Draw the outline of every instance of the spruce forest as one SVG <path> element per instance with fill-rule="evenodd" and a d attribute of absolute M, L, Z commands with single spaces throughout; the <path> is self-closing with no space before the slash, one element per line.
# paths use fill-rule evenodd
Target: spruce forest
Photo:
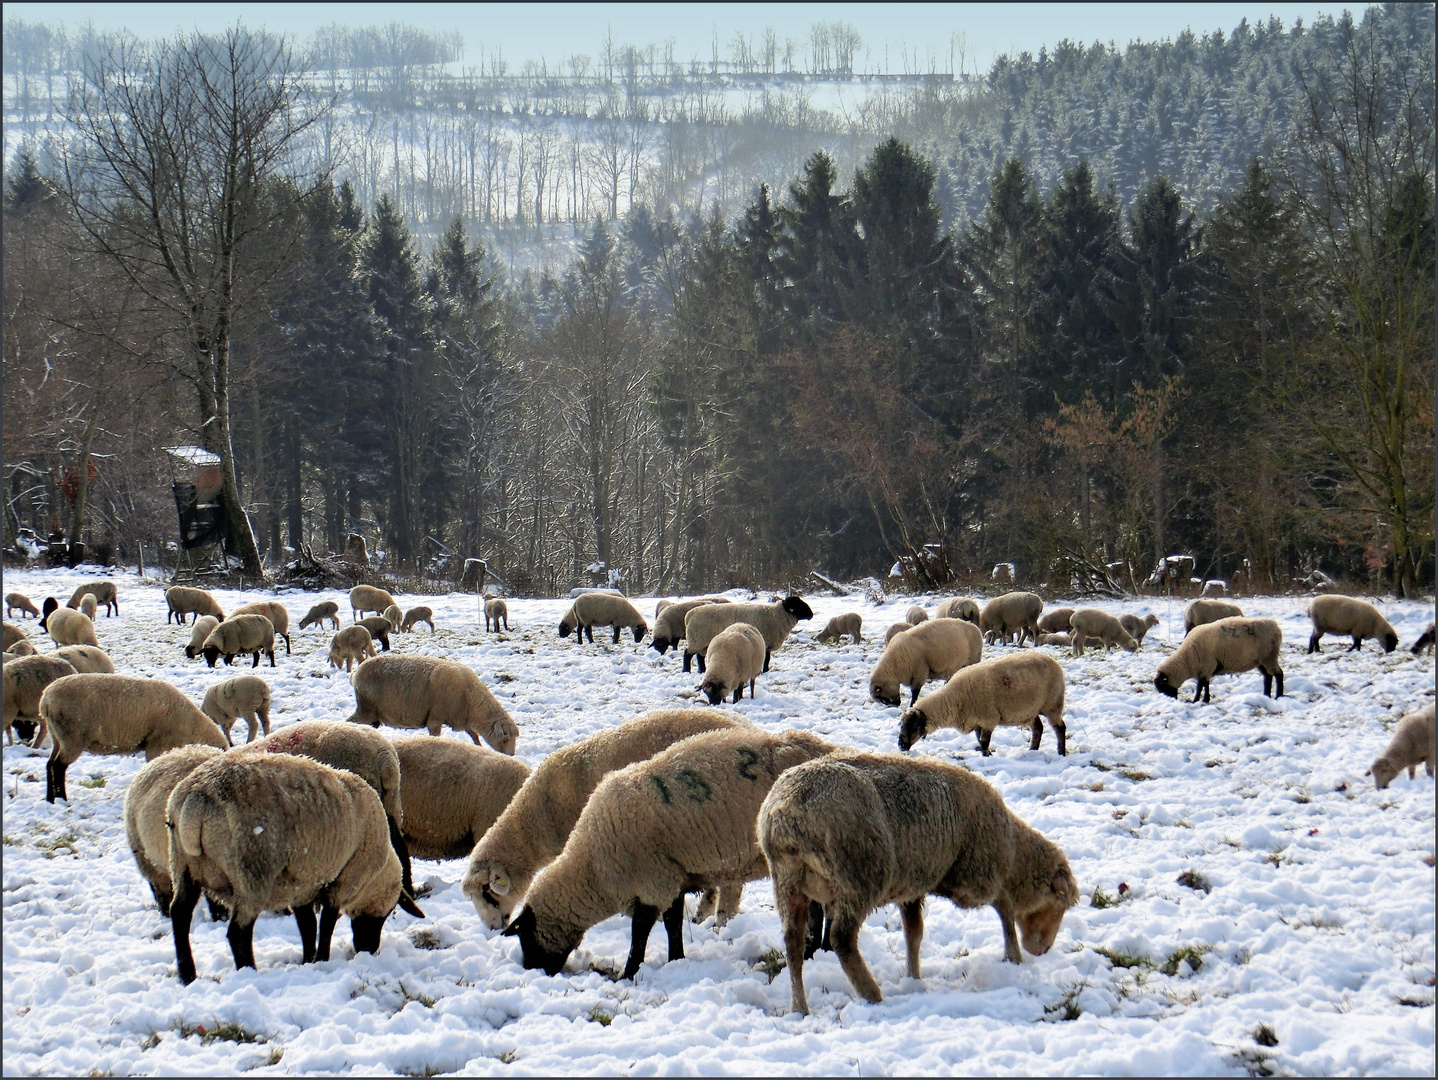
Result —
<path fill-rule="evenodd" d="M 5 546 L 56 533 L 120 561 L 177 539 L 169 445 L 198 444 L 223 458 L 229 548 L 247 573 L 281 580 L 300 553 L 338 552 L 358 532 L 389 574 L 457 580 L 465 558 L 481 557 L 514 595 L 555 595 L 613 569 L 629 593 L 784 587 L 809 576 L 898 578 L 917 591 L 988 580 L 996 564 L 1013 563 L 1018 581 L 1108 595 L 1137 591 L 1165 555 L 1191 553 L 1195 574 L 1269 592 L 1326 576 L 1409 597 L 1434 583 L 1434 6 L 1414 3 L 1289 28 L 1273 23 L 1122 48 L 1064 42 L 1048 53 L 1000 57 L 987 73 L 921 70 L 864 81 L 842 23 L 820 24 L 805 44 L 739 37 L 705 66 L 610 41 L 561 70 L 456 69 L 457 43 L 396 26 L 288 42 L 248 29 L 154 42 L 76 35 L 12 20 L 5 33 L 4 396 Z M 825 108 L 816 87 L 857 86 L 852 109 Z"/>

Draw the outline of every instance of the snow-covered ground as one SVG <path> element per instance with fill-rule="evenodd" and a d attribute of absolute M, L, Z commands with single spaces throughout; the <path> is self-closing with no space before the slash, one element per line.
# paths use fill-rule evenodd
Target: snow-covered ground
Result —
<path fill-rule="evenodd" d="M 175 977 L 173 943 L 123 838 L 121 798 L 144 758 L 83 757 L 69 770 L 70 805 L 44 803 L 44 754 L 19 746 L 4 749 L 3 1073 L 14 1074 L 435 1073 L 776 1073 L 1433 1074 L 1434 1064 L 1434 783 L 1421 772 L 1378 793 L 1363 772 L 1386 745 L 1395 721 L 1434 694 L 1434 660 L 1406 650 L 1434 615 L 1431 603 L 1378 601 L 1403 641 L 1389 656 L 1374 642 L 1355 654 L 1331 637 L 1323 654 L 1308 657 L 1305 599 L 1244 598 L 1244 611 L 1281 620 L 1288 697 L 1265 699 L 1258 672 L 1215 679 L 1211 706 L 1164 698 L 1151 687 L 1154 665 L 1182 636 L 1181 603 L 1150 605 L 1162 620 L 1139 653 L 1067 657 L 1069 756 L 1057 757 L 1051 733 L 1030 753 L 1026 731 L 999 729 L 990 759 L 953 730 L 918 743 L 914 752 L 960 761 L 996 786 L 1013 810 L 1065 849 L 1083 892 L 1048 955 L 1005 964 L 997 916 L 931 901 L 922 952 L 923 980 L 905 978 L 902 929 L 894 908 L 873 913 L 859 943 L 886 996 L 878 1006 L 857 1000 L 831 952 L 805 965 L 812 1016 L 788 1015 L 789 975 L 766 971 L 765 958 L 783 946 L 769 881 L 748 885 L 741 914 L 725 928 L 688 924 L 685 960 L 666 965 L 659 927 L 635 982 L 613 981 L 628 947 L 629 920 L 615 916 L 592 930 L 559 977 L 523 969 L 517 943 L 485 928 L 460 889 L 465 862 L 415 862 L 428 917 L 391 916 L 378 954 L 352 957 L 347 919 L 336 934 L 336 960 L 303 967 L 293 919 L 267 915 L 255 927 L 256 970 L 234 971 L 222 928 L 197 917 L 193 938 L 200 979 L 184 988 Z M 511 632 L 484 636 L 474 597 L 431 597 L 439 632 L 395 635 L 396 650 L 450 656 L 474 667 L 520 724 L 519 756 L 532 765 L 557 748 L 654 707 L 696 700 L 696 679 L 644 643 L 579 645 L 554 633 L 566 601 L 510 599 Z M 914 601 L 810 598 L 816 620 L 802 624 L 738 711 L 767 728 L 805 727 L 844 745 L 895 751 L 898 712 L 868 700 L 867 679 L 887 628 Z M 119 575 L 121 616 L 98 619 L 99 639 L 122 671 L 169 678 L 198 701 L 210 683 L 235 673 L 182 659 L 189 630 L 167 625 L 161 588 Z M 275 724 L 350 714 L 353 691 L 325 662 L 327 634 L 306 630 L 271 671 Z M 80 572 L 6 572 L 4 589 L 67 598 Z M 811 640 L 828 617 L 852 609 L 864 615 L 865 642 L 825 648 Z M 284 593 L 294 623 L 320 597 Z M 219 592 L 226 610 L 260 595 Z M 1277 1045 L 1256 1044 L 1258 1025 L 1271 1026 Z M 1211 891 L 1178 883 L 1191 870 Z"/>

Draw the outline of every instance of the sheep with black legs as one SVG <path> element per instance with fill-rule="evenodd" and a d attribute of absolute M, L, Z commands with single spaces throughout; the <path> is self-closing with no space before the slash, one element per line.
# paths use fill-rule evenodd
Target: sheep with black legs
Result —
<path fill-rule="evenodd" d="M 699 657 L 699 673 L 704 673 L 704 656 L 710 643 L 716 635 L 734 623 L 744 622 L 758 629 L 765 640 L 766 650 L 763 671 L 769 671 L 773 652 L 782 646 L 798 621 L 813 618 L 813 611 L 801 596 L 791 596 L 770 603 L 710 604 L 691 610 L 685 618 L 685 646 L 683 671 L 689 673 L 691 658 Z"/>
<path fill-rule="evenodd" d="M 20 734 L 25 741 L 34 734 L 34 726 L 40 722 L 39 703 L 45 689 L 56 680 L 76 673 L 75 668 L 65 659 L 50 655 L 8 656 L 3 665 L 3 723 L 7 746 L 14 744 L 14 726 L 24 724 Z"/>
<path fill-rule="evenodd" d="M 983 756 L 991 756 L 990 743 L 994 730 L 1000 726 L 1026 727 L 1032 731 L 1030 750 L 1038 750 L 1042 739 L 1041 715 L 1047 717 L 1056 737 L 1060 756 L 1066 755 L 1066 728 L 1063 716 L 1065 686 L 1062 666 L 1047 653 L 1025 652 L 979 663 L 957 672 L 946 684 L 900 716 L 899 749 L 908 751 L 914 743 L 941 728 L 952 727 L 964 732 L 975 731 Z"/>
<path fill-rule="evenodd" d="M 55 598 L 51 597 L 44 601 L 40 625 L 59 646 L 82 644 L 99 647 L 93 621 L 80 611 L 68 608 L 60 608 Z"/>
<path fill-rule="evenodd" d="M 1280 662 L 1281 630 L 1276 620 L 1268 619 L 1231 617 L 1195 627 L 1172 654 L 1159 663 L 1154 681 L 1155 688 L 1174 699 L 1183 683 L 1192 678 L 1197 680 L 1194 702 L 1209 702 L 1209 684 L 1214 674 L 1237 674 L 1258 668 L 1262 671 L 1264 695 L 1283 697 L 1284 677 Z M 1276 694 L 1272 689 L 1276 678 Z"/>
<path fill-rule="evenodd" d="M 81 607 L 85 595 L 92 596 L 96 604 L 105 606 L 107 616 L 118 615 L 117 589 L 114 582 L 106 580 L 85 583 L 77 587 L 67 603 L 67 607 L 74 609 Z"/>
<path fill-rule="evenodd" d="M 248 614 L 261 615 L 269 620 L 275 634 L 285 639 L 287 656 L 291 653 L 291 648 L 289 627 L 290 621 L 288 612 L 284 605 L 276 601 L 262 601 L 245 605 L 233 610 L 230 616 L 231 621 L 238 616 Z"/>
<path fill-rule="evenodd" d="M 221 621 L 225 618 L 223 611 L 210 593 L 204 590 L 181 586 L 171 586 L 165 594 L 168 607 L 167 624 L 173 619 L 184 625 L 187 615 L 194 614 L 197 618 L 202 615 L 210 615 Z"/>
<path fill-rule="evenodd" d="M 370 633 L 372 640 L 379 644 L 382 651 L 390 652 L 390 635 L 394 628 L 393 624 L 383 616 L 368 616 L 353 624 L 364 628 Z"/>
<path fill-rule="evenodd" d="M 196 768 L 223 752 L 220 748 L 201 744 L 172 749 L 141 768 L 127 787 L 123 805 L 123 819 L 128 843 L 142 875 L 151 889 L 162 916 L 169 918 L 173 889 L 169 868 L 169 834 L 166 822 L 168 800 L 176 785 Z"/>
<path fill-rule="evenodd" d="M 431 657 L 387 655 L 364 661 L 350 675 L 356 698 L 356 711 L 347 719 L 377 727 L 382 723 L 401 728 L 427 728 L 432 736 L 439 736 L 444 726 L 467 733 L 477 746 L 482 738 L 500 753 L 514 754 L 519 728 L 475 673 L 460 663 Z"/>
<path fill-rule="evenodd" d="M 268 618 L 257 614 L 236 615 L 221 622 L 205 640 L 201 650 L 209 667 L 213 668 L 217 659 L 223 656 L 226 666 L 231 666 L 235 657 L 241 654 L 253 654 L 252 667 L 259 667 L 261 654 L 267 655 L 272 667 L 276 666 L 274 648 L 274 629 Z"/>
<path fill-rule="evenodd" d="M 636 642 L 640 642 L 648 631 L 647 623 L 635 607 L 624 597 L 601 593 L 586 593 L 578 597 L 562 618 L 558 628 L 559 637 L 566 639 L 571 632 L 576 632 L 576 640 L 582 643 L 586 634 L 590 643 L 594 641 L 593 626 L 612 626 L 614 645 L 619 643 L 622 629 L 631 628 Z"/>
<path fill-rule="evenodd" d="M 744 684 L 748 682 L 751 700 L 754 695 L 755 682 L 763 667 L 764 639 L 757 629 L 745 623 L 736 623 L 719 633 L 711 642 L 705 658 L 706 665 L 704 677 L 699 687 L 712 705 L 719 705 L 728 693 L 733 692 L 733 703 L 737 703 L 742 699 Z"/>
<path fill-rule="evenodd" d="M 271 691 L 265 680 L 255 675 L 240 675 L 209 686 L 200 709 L 221 728 L 229 742 L 233 743 L 232 729 L 236 719 L 245 718 L 248 730 L 247 743 L 253 742 L 262 726 L 265 736 L 270 734 Z"/>
<path fill-rule="evenodd" d="M 872 699 L 895 708 L 901 703 L 901 687 L 910 686 L 911 704 L 915 703 L 924 685 L 932 679 L 947 679 L 962 668 L 978 662 L 982 656 L 983 640 L 977 626 L 965 620 L 936 619 L 897 634 L 890 640 L 871 673 L 870 690 Z"/>
<path fill-rule="evenodd" d="M 491 598 L 486 600 L 484 604 L 485 628 L 486 632 L 499 632 L 502 620 L 504 630 L 509 631 L 507 603 L 503 600 L 498 598 Z"/>
<path fill-rule="evenodd" d="M 393 597 L 386 590 L 366 585 L 358 585 L 351 589 L 349 595 L 354 621 L 358 621 L 360 616 L 366 612 L 373 611 L 378 615 L 391 606 L 397 606 Z"/>
<path fill-rule="evenodd" d="M 1357 651 L 1361 646 L 1364 638 L 1377 638 L 1386 652 L 1392 652 L 1398 645 L 1398 634 L 1373 604 L 1355 598 L 1338 595 L 1326 595 L 1313 598 L 1307 610 L 1313 625 L 1308 648 L 1309 654 L 1320 651 L 1320 640 L 1325 633 L 1351 637 L 1353 642 L 1349 651 Z"/>
<path fill-rule="evenodd" d="M 1421 655 L 1424 650 L 1433 651 L 1435 642 L 1435 624 L 1431 623 L 1419 637 L 1411 648 L 1412 655 Z"/>
<path fill-rule="evenodd" d="M 684 638 L 686 618 L 691 611 L 708 604 L 727 604 L 731 601 L 727 597 L 707 596 L 674 602 L 661 601 L 662 606 L 657 612 L 650 645 L 662 655 L 670 648 L 677 648 L 679 641 Z"/>

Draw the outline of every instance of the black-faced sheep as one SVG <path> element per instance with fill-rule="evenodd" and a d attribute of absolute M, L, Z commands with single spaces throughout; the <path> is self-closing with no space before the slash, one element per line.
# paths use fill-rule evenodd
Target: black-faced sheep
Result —
<path fill-rule="evenodd" d="M 391 740 L 398 757 L 401 778 L 400 794 L 404 812 L 404 836 L 412 857 L 441 860 L 469 858 L 476 844 L 501 815 L 531 774 L 529 767 L 516 758 L 452 740 L 418 736 Z"/>
<path fill-rule="evenodd" d="M 769 671 L 773 651 L 780 648 L 798 621 L 813 618 L 813 611 L 801 596 L 791 596 L 768 604 L 754 603 L 701 606 L 691 611 L 685 616 L 685 647 L 683 671 L 689 672 L 692 657 L 699 656 L 699 672 L 704 673 L 704 656 L 710 643 L 717 634 L 734 623 L 743 622 L 755 627 L 764 637 L 766 648 L 764 671 Z"/>
<path fill-rule="evenodd" d="M 979 662 L 983 647 L 982 637 L 977 627 L 965 620 L 936 619 L 898 634 L 889 642 L 871 674 L 870 691 L 872 697 L 883 704 L 896 708 L 901 702 L 901 687 L 910 686 L 912 705 L 916 701 L 924 685 L 933 678 L 946 679 L 964 667 Z"/>
<path fill-rule="evenodd" d="M 1043 600 L 1032 592 L 1010 592 L 989 601 L 981 611 L 980 626 L 986 640 L 1006 644 L 1011 633 L 1016 634 L 1016 644 L 1022 645 L 1025 637 L 1036 642 L 1038 631 L 1037 623 L 1043 608 Z"/>
<path fill-rule="evenodd" d="M 377 655 L 369 629 L 362 625 L 355 624 L 336 632 L 331 640 L 328 658 L 330 665 L 335 668 L 343 666 L 346 672 L 351 671 L 354 665 Z"/>
<path fill-rule="evenodd" d="M 840 753 L 793 767 L 778 779 L 761 806 L 757 823 L 760 845 L 768 861 L 782 923 L 791 982 L 791 1011 L 808 1013 L 803 977 L 806 926 L 813 901 L 821 902 L 831 923 L 830 941 L 853 988 L 869 1002 L 880 1002 L 882 993 L 858 950 L 859 929 L 871 911 L 890 902 L 899 905 L 906 938 L 908 976 L 919 979 L 924 898 L 939 895 L 965 909 L 991 905 L 1000 916 L 1006 960 L 1021 963 L 1020 945 L 1035 956 L 1051 949 L 1066 911 L 1078 901 L 1078 887 L 1063 851 L 1011 812 L 991 785 L 958 765 L 892 755 Z"/>
<path fill-rule="evenodd" d="M 763 638 L 757 629 L 745 623 L 735 623 L 714 637 L 705 656 L 705 674 L 699 688 L 713 706 L 720 704 L 728 693 L 733 692 L 733 703 L 737 703 L 742 699 L 744 684 L 748 683 L 752 700 L 757 676 L 762 672 L 765 648 Z"/>
<path fill-rule="evenodd" d="M 1435 640 L 1435 623 L 1430 623 L 1429 627 L 1421 634 L 1410 650 L 1413 655 L 1421 655 L 1425 648 L 1431 652 L 1434 648 Z"/>
<path fill-rule="evenodd" d="M 242 675 L 225 680 L 209 687 L 203 700 L 201 710 L 220 727 L 229 742 L 233 743 L 232 730 L 235 721 L 242 717 L 246 720 L 248 731 L 247 743 L 253 742 L 262 726 L 265 736 L 270 734 L 271 691 L 267 683 L 258 675 Z"/>
<path fill-rule="evenodd" d="M 279 601 L 261 601 L 242 606 L 231 612 L 230 619 L 246 614 L 262 615 L 270 621 L 275 634 L 285 639 L 287 656 L 291 653 L 289 627 L 290 621 L 287 609 Z"/>
<path fill-rule="evenodd" d="M 482 736 L 496 751 L 513 755 L 519 730 L 513 720 L 473 671 L 457 662 L 422 656 L 380 656 L 360 664 L 351 676 L 356 698 L 356 711 L 348 719 L 376 727 L 383 723 L 402 728 L 427 728 L 432 736 L 439 736 L 444 726 L 467 733 L 476 745 Z"/>
<path fill-rule="evenodd" d="M 860 643 L 862 639 L 861 634 L 862 618 L 858 613 L 850 612 L 831 618 L 824 628 L 815 637 L 815 641 L 826 644 L 837 644 L 843 635 L 849 635 L 855 644 Z"/>
<path fill-rule="evenodd" d="M 77 673 L 115 673 L 114 663 L 103 650 L 95 646 L 83 645 L 73 645 L 56 649 L 53 655 L 69 662 Z"/>
<path fill-rule="evenodd" d="M 1236 604 L 1227 601 L 1212 599 L 1196 599 L 1186 606 L 1184 612 L 1184 622 L 1186 635 L 1196 627 L 1214 622 L 1224 618 L 1243 617 L 1242 609 Z"/>
<path fill-rule="evenodd" d="M 953 618 L 962 619 L 978 626 L 981 616 L 980 606 L 971 598 L 951 598 L 943 601 L 936 607 L 935 618 Z"/>
<path fill-rule="evenodd" d="M 1326 595 L 1313 598 L 1307 610 L 1313 625 L 1308 648 L 1309 654 L 1320 651 L 1320 639 L 1326 633 L 1353 637 L 1349 652 L 1361 648 L 1363 639 L 1369 637 L 1378 639 L 1386 652 L 1392 653 L 1398 644 L 1398 636 L 1391 625 L 1372 604 L 1350 597 L 1338 595 Z"/>
<path fill-rule="evenodd" d="M 276 666 L 274 650 L 274 629 L 268 618 L 257 614 L 235 615 L 221 622 L 205 640 L 201 650 L 209 666 L 213 668 L 217 659 L 223 656 L 226 666 L 232 665 L 235 656 L 244 653 L 253 655 L 252 667 L 259 667 L 261 654 L 267 655 L 272 667 Z"/>
<path fill-rule="evenodd" d="M 67 603 L 67 608 L 78 609 L 84 596 L 88 595 L 93 596 L 97 604 L 103 604 L 106 608 L 107 616 L 118 615 L 117 589 L 114 581 L 95 581 L 82 584 L 75 590 Z"/>
<path fill-rule="evenodd" d="M 1044 610 L 1037 622 L 1038 630 L 1043 633 L 1064 633 L 1070 629 L 1069 620 L 1074 613 L 1075 609 L 1071 607 L 1058 607 Z"/>
<path fill-rule="evenodd" d="M 497 930 L 508 925 L 513 912 L 524 898 L 537 871 L 560 853 L 595 787 L 610 772 L 650 758 L 682 740 L 709 732 L 749 726 L 745 720 L 733 713 L 709 708 L 657 709 L 547 755 L 498 819 L 476 844 L 462 887 L 487 927 Z M 721 922 L 728 913 L 720 911 Z"/>
<path fill-rule="evenodd" d="M 196 768 L 224 752 L 218 748 L 206 745 L 192 745 L 172 749 L 145 765 L 138 771 L 126 790 L 123 806 L 123 817 L 127 840 L 142 875 L 150 887 L 162 916 L 169 918 L 173 889 L 169 868 L 169 834 L 166 822 L 166 812 L 168 800 L 176 785 Z"/>
<path fill-rule="evenodd" d="M 670 648 L 677 648 L 679 641 L 684 638 L 686 619 L 690 611 L 709 604 L 729 604 L 730 600 L 726 597 L 711 596 L 695 598 L 676 602 L 663 601 L 664 607 L 657 612 L 650 645 L 662 655 Z"/>
<path fill-rule="evenodd" d="M 30 728 L 28 734 L 33 735 L 33 725 L 39 721 L 39 702 L 45 688 L 57 679 L 76 673 L 74 668 L 67 660 L 47 654 L 6 658 L 3 667 L 3 716 L 3 723 L 7 746 L 14 743 L 13 725 L 18 721 Z M 21 728 L 22 738 L 28 733 Z"/>
<path fill-rule="evenodd" d="M 60 608 L 55 598 L 51 597 L 44 602 L 40 624 L 50 635 L 56 644 L 60 646 L 82 644 L 98 647 L 94 623 L 80 611 L 67 608 Z"/>
<path fill-rule="evenodd" d="M 175 686 L 160 680 L 113 674 L 74 674 L 55 680 L 42 692 L 38 712 L 54 743 L 47 765 L 47 801 L 54 802 L 57 797 L 68 799 L 65 778 L 68 766 L 86 752 L 102 754 L 129 754 L 143 749 L 148 761 L 177 746 L 200 743 L 225 749 L 229 744 L 220 728 Z"/>
<path fill-rule="evenodd" d="M 491 598 L 486 600 L 484 604 L 485 628 L 486 632 L 499 632 L 502 620 L 504 630 L 509 631 L 507 604 L 504 600 L 497 598 Z"/>
<path fill-rule="evenodd" d="M 372 639 L 380 645 L 382 651 L 390 651 L 390 634 L 394 628 L 387 618 L 380 616 L 370 616 L 359 620 L 354 624 L 365 628 L 370 634 Z"/>
<path fill-rule="evenodd" d="M 1378 790 L 1384 790 L 1406 767 L 1410 780 L 1416 779 L 1416 765 L 1421 762 L 1425 764 L 1427 775 L 1431 778 L 1435 773 L 1435 704 L 1431 701 L 1421 709 L 1402 718 L 1388 747 L 1372 764 L 1370 770 Z"/>
<path fill-rule="evenodd" d="M 201 655 L 204 643 L 212 632 L 218 627 L 220 620 L 213 616 L 208 615 L 197 617 L 193 623 L 190 641 L 185 648 L 186 658 L 193 659 Z"/>
<path fill-rule="evenodd" d="M 631 950 L 622 977 L 633 978 L 642 964 L 649 932 L 662 912 L 668 936 L 670 961 L 683 957 L 682 919 L 684 893 L 719 883 L 739 883 L 766 876 L 768 869 L 757 843 L 755 824 L 761 803 L 784 770 L 832 751 L 835 747 L 807 732 L 766 733 L 750 728 L 696 735 L 651 758 L 610 774 L 595 789 L 560 855 L 539 874 L 526 896 L 524 908 L 503 933 L 520 938 L 524 965 L 556 975 L 590 926 L 617 912 L 632 910 Z"/>
<path fill-rule="evenodd" d="M 391 606 L 397 606 L 393 597 L 386 590 L 366 585 L 358 585 L 350 590 L 349 597 L 355 622 L 366 612 L 373 611 L 378 615 Z"/>
<path fill-rule="evenodd" d="M 6 618 L 10 617 L 15 609 L 21 610 L 22 618 L 27 615 L 39 619 L 40 612 L 26 595 L 18 592 L 13 592 L 6 595 L 5 599 L 6 609 Z"/>
<path fill-rule="evenodd" d="M 167 626 L 172 618 L 184 625 L 187 615 L 193 613 L 197 618 L 201 615 L 210 615 L 221 621 L 225 618 L 223 611 L 210 593 L 204 590 L 181 586 L 171 586 L 165 593 L 168 607 Z"/>
<path fill-rule="evenodd" d="M 623 628 L 632 628 L 635 642 L 641 641 L 648 630 L 647 624 L 636 608 L 624 597 L 601 593 L 586 593 L 579 596 L 562 618 L 558 628 L 559 637 L 565 638 L 572 632 L 576 632 L 578 641 L 583 643 L 586 633 L 591 644 L 594 640 L 592 628 L 596 625 L 613 627 L 613 644 L 618 644 Z"/>
<path fill-rule="evenodd" d="M 338 617 L 338 604 L 333 601 L 325 601 L 313 605 L 305 616 L 300 622 L 298 628 L 302 630 L 312 625 L 322 628 L 326 622 L 330 622 L 335 630 L 339 630 L 340 624 Z"/>
<path fill-rule="evenodd" d="M 922 706 L 912 707 L 901 715 L 898 742 L 901 750 L 909 750 L 914 743 L 941 728 L 952 727 L 964 732 L 976 731 L 982 754 L 989 757 L 992 734 L 998 726 L 1026 727 L 1032 731 L 1030 750 L 1040 749 L 1042 734 L 1041 715 L 1047 718 L 1055 734 L 1060 755 L 1066 755 L 1066 730 L 1063 714 L 1065 691 L 1063 668 L 1047 653 L 1029 652 L 986 661 L 959 671 L 945 685 L 927 697 Z"/>
<path fill-rule="evenodd" d="M 411 632 L 420 622 L 429 625 L 432 634 L 435 630 L 432 608 L 425 606 L 417 606 L 410 609 L 404 616 L 399 628 L 405 632 Z"/>
<path fill-rule="evenodd" d="M 261 912 L 293 910 L 301 932 L 303 961 L 328 960 L 332 932 L 340 914 L 350 915 L 356 951 L 378 952 L 383 923 L 400 899 L 402 870 L 390 841 L 384 809 L 372 788 L 356 775 L 298 756 L 243 753 L 221 755 L 193 770 L 177 784 L 166 807 L 170 833 L 170 867 L 174 891 L 170 911 L 180 980 L 188 985 L 197 975 L 189 938 L 192 913 L 202 892 L 231 912 L 228 937 L 236 969 L 255 966 L 252 930 Z M 314 904 L 323 907 L 316 939 Z"/>
<path fill-rule="evenodd" d="M 1209 702 L 1209 682 L 1216 673 L 1237 674 L 1258 667 L 1262 672 L 1264 694 L 1276 697 L 1283 696 L 1284 677 L 1279 658 L 1282 636 L 1279 624 L 1273 619 L 1243 618 L 1233 617 L 1197 626 L 1188 634 L 1175 652 L 1159 663 L 1154 682 L 1157 690 L 1177 699 L 1179 689 L 1190 677 L 1198 680 L 1194 700 Z M 1275 678 L 1277 692 L 1272 694 Z"/>
<path fill-rule="evenodd" d="M 1151 613 L 1141 618 L 1133 614 L 1126 613 L 1119 616 L 1119 622 L 1140 647 L 1149 629 L 1158 625 L 1160 621 L 1157 616 Z"/>
<path fill-rule="evenodd" d="M 1074 612 L 1070 619 L 1072 646 L 1074 656 L 1082 656 L 1089 644 L 1097 642 L 1106 652 L 1116 644 L 1130 652 L 1137 651 L 1138 643 L 1124 627 L 1119 619 L 1097 608 L 1083 608 Z"/>

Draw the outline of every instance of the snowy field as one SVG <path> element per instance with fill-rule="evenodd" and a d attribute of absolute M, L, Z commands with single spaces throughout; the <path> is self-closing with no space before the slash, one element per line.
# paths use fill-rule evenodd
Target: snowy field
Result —
<path fill-rule="evenodd" d="M 200 978 L 188 988 L 177 982 L 172 940 L 123 838 L 121 799 L 144 758 L 83 757 L 69 769 L 70 805 L 44 803 L 44 753 L 19 746 L 4 749 L 3 1070 L 5 1074 L 434 1074 L 439 1073 L 832 1074 L 1432 1074 L 1434 1070 L 1434 784 L 1422 772 L 1379 793 L 1363 772 L 1388 743 L 1395 720 L 1434 695 L 1434 661 L 1406 650 L 1434 616 L 1431 603 L 1377 601 L 1402 638 L 1390 656 L 1372 641 L 1356 654 L 1331 636 L 1322 655 L 1308 656 L 1305 598 L 1242 599 L 1245 612 L 1280 620 L 1288 697 L 1265 699 L 1258 672 L 1215 679 L 1211 706 L 1167 699 L 1152 689 L 1154 666 L 1182 637 L 1181 602 L 1100 606 L 1159 615 L 1142 651 L 1074 659 L 1054 648 L 1068 673 L 1068 757 L 1058 758 L 1051 731 L 1032 753 L 1025 730 L 1000 728 L 985 760 L 970 737 L 941 731 L 913 751 L 961 762 L 996 786 L 1015 812 L 1065 849 L 1083 893 L 1047 956 L 1006 964 L 997 915 L 931 900 L 922 952 L 923 980 L 907 979 L 897 910 L 874 912 L 859 941 L 886 998 L 875 1006 L 856 999 L 831 952 L 805 965 L 812 1016 L 788 1015 L 789 976 L 764 959 L 783 947 L 769 881 L 748 885 L 741 914 L 723 929 L 688 923 L 685 960 L 667 965 L 659 926 L 637 980 L 614 981 L 628 948 L 629 920 L 615 916 L 593 929 L 558 977 L 523 969 L 517 943 L 485 928 L 459 887 L 466 863 L 415 862 L 427 919 L 393 914 L 377 955 L 352 957 L 348 919 L 340 922 L 333 961 L 303 967 L 293 918 L 262 916 L 254 933 L 258 970 L 234 971 L 223 929 L 197 912 L 193 941 Z M 567 600 L 510 600 L 511 632 L 484 636 L 473 597 L 430 598 L 439 632 L 394 635 L 396 650 L 453 657 L 475 668 L 520 725 L 518 756 L 533 766 L 552 750 L 655 707 L 700 701 L 678 658 L 633 643 L 578 645 L 554 632 Z M 895 751 L 898 711 L 868 700 L 867 681 L 886 629 L 915 601 L 809 598 L 817 618 L 801 625 L 738 711 L 766 728 L 804 727 L 849 747 Z M 99 640 L 121 671 L 168 678 L 198 702 L 209 684 L 239 672 L 183 660 L 189 630 L 167 625 L 161 588 L 119 575 L 121 616 L 97 619 Z M 326 663 L 327 634 L 307 629 L 271 671 L 275 725 L 350 714 L 353 691 Z M 81 572 L 6 572 L 4 590 L 67 599 Z M 857 646 L 818 646 L 812 638 L 832 614 L 861 612 L 867 640 Z M 321 596 L 283 593 L 294 624 Z M 219 591 L 225 610 L 262 595 Z M 1258 1025 L 1271 1026 L 1277 1045 L 1256 1043 Z M 29 619 L 31 638 L 46 652 L 52 645 Z M 1191 870 L 1209 890 L 1178 883 Z"/>

